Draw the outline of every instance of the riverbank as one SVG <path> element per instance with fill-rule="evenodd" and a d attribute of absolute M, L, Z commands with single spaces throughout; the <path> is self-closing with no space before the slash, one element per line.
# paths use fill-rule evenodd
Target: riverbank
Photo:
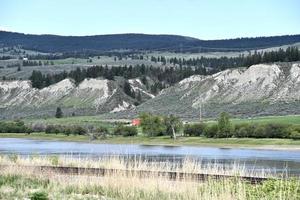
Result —
<path fill-rule="evenodd" d="M 105 139 L 99 139 L 91 141 L 88 135 L 69 135 L 69 136 L 61 134 L 30 133 L 30 135 L 22 133 L 0 133 L 0 138 L 19 138 L 41 140 L 67 141 L 78 142 L 89 142 L 93 143 L 114 144 L 130 144 L 153 145 L 159 145 L 182 146 L 208 146 L 224 148 L 232 148 L 230 147 L 239 148 L 266 149 L 279 150 L 300 150 L 300 140 L 286 139 L 269 139 L 241 138 L 216 138 L 194 137 L 178 137 L 175 141 L 168 136 L 152 137 L 141 136 L 129 137 L 118 136 L 108 137 Z"/>

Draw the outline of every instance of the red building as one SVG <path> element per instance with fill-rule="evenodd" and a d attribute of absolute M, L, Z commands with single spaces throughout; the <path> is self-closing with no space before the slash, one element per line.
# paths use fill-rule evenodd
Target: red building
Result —
<path fill-rule="evenodd" d="M 138 119 L 133 119 L 132 122 L 132 126 L 139 126 L 141 122 L 140 119 L 136 118 Z"/>

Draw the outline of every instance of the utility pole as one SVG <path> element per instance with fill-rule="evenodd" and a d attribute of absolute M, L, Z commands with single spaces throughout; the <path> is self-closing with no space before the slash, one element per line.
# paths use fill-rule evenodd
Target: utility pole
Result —
<path fill-rule="evenodd" d="M 199 118 L 201 124 L 202 121 L 202 98 L 200 96 L 200 89 L 199 91 L 199 102 L 200 100 L 199 105 Z"/>

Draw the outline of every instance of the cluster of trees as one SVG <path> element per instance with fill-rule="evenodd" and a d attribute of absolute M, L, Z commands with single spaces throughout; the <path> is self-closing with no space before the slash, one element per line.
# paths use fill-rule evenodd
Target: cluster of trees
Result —
<path fill-rule="evenodd" d="M 204 123 L 187 124 L 184 128 L 184 136 L 205 136 L 211 138 L 228 138 L 232 137 L 239 138 L 283 138 L 300 139 L 300 126 L 274 123 L 261 124 L 255 123 L 246 123 L 234 125 L 230 124 L 229 115 L 226 113 L 221 113 L 218 119 L 218 124 L 209 125 Z"/>
<path fill-rule="evenodd" d="M 173 115 L 168 116 L 164 116 L 156 115 L 149 113 L 143 113 L 139 115 L 141 121 L 140 125 L 145 135 L 153 137 L 156 136 L 168 135 L 175 139 L 178 132 L 180 132 L 183 126 L 183 124 L 181 120 L 177 117 Z"/>
<path fill-rule="evenodd" d="M 141 121 L 140 126 L 144 135 L 151 137 L 162 136 L 167 135 L 176 140 L 177 135 L 192 136 L 202 136 L 210 138 L 233 138 L 231 137 L 240 138 L 281 138 L 300 139 L 300 125 L 293 125 L 273 123 L 260 124 L 256 123 L 246 123 L 234 125 L 231 124 L 229 115 L 226 113 L 221 113 L 216 124 L 195 123 L 183 125 L 182 121 L 177 117 L 172 115 L 168 116 L 164 116 L 147 113 L 143 113 L 139 115 Z M 109 135 L 114 135 L 127 137 L 138 135 L 137 127 L 119 124 L 110 131 L 104 126 L 96 128 L 92 126 L 83 127 L 76 125 L 49 125 L 37 123 L 27 126 L 21 121 L 17 120 L 12 122 L 0 122 L 0 133 L 25 133 L 29 134 L 32 132 L 44 132 L 48 134 L 57 134 L 61 133 L 67 135 L 89 135 L 91 139 L 98 139 L 105 138 Z"/>
<path fill-rule="evenodd" d="M 42 88 L 58 82 L 68 77 L 74 79 L 75 83 L 78 84 L 86 78 L 93 78 L 102 77 L 111 80 L 113 80 L 115 76 L 121 76 L 127 79 L 142 77 L 144 81 L 144 84 L 150 88 L 151 86 L 147 84 L 147 79 L 144 77 L 149 77 L 156 81 L 156 84 L 151 87 L 153 87 L 152 91 L 158 90 L 167 86 L 172 85 L 178 82 L 183 79 L 196 74 L 206 74 L 205 68 L 199 68 L 193 69 L 190 67 L 180 67 L 176 68 L 174 67 L 158 68 L 151 66 L 145 66 L 143 63 L 142 65 L 128 66 L 115 66 L 111 67 L 105 66 L 95 66 L 85 69 L 78 68 L 69 72 L 64 71 L 64 72 L 56 74 L 49 74 L 45 75 L 38 71 L 34 70 L 29 78 L 32 82 L 32 86 L 36 88 Z"/>
<path fill-rule="evenodd" d="M 22 65 L 25 66 L 37 66 L 48 65 L 52 64 L 50 65 L 54 65 L 54 62 L 52 61 L 47 61 L 41 62 L 43 61 L 29 60 L 23 60 L 23 61 Z"/>
<path fill-rule="evenodd" d="M 28 133 L 28 134 L 32 132 L 32 129 L 26 126 L 25 125 L 23 121 L 16 120 L 18 121 L 8 122 L 3 122 L 5 121 L 1 122 L 0 120 L 0 133 Z"/>
<path fill-rule="evenodd" d="M 93 126 L 88 126 L 84 127 L 76 125 L 58 125 L 52 124 L 36 123 L 29 125 L 25 125 L 23 121 L 17 120 L 16 121 L 8 122 L 4 121 L 0 121 L 0 133 L 25 133 L 29 134 L 33 132 L 44 132 L 47 134 L 54 134 L 77 135 L 89 135 L 91 139 L 98 139 L 105 138 L 109 135 L 118 135 L 126 137 L 131 136 L 136 136 L 138 133 L 137 128 L 133 126 L 126 126 L 123 124 L 118 124 L 111 132 L 105 127 L 101 126 L 97 128 Z"/>
<path fill-rule="evenodd" d="M 136 136 L 138 133 L 137 128 L 134 126 L 125 126 L 121 124 L 120 124 L 114 129 L 113 134 L 116 135 L 121 135 L 125 137 L 132 136 Z"/>
<path fill-rule="evenodd" d="M 182 58 L 176 58 L 176 57 L 168 59 L 166 62 L 169 62 L 170 64 L 182 66 L 198 66 L 209 68 L 216 70 L 223 70 L 227 68 L 248 67 L 252 65 L 261 63 L 278 62 L 283 62 L 300 61 L 300 50 L 296 47 L 289 47 L 285 50 L 281 49 L 281 47 L 278 51 L 260 52 L 254 52 L 252 55 L 250 52 L 248 56 L 241 55 L 238 57 L 232 57 L 210 58 L 206 57 L 186 59 Z M 163 57 L 154 58 L 154 56 L 151 60 L 156 62 L 156 60 L 164 58 L 163 60 L 167 60 Z"/>
<path fill-rule="evenodd" d="M 8 60 L 13 58 L 10 56 L 0 56 L 0 60 Z"/>
<path fill-rule="evenodd" d="M 151 57 L 151 61 L 157 63 L 157 62 L 161 62 L 163 65 L 166 65 L 167 61 L 167 59 L 163 56 L 156 57 L 152 56 Z"/>

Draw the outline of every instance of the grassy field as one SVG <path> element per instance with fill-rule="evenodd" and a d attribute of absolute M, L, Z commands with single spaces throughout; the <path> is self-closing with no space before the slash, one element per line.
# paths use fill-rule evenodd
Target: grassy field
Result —
<path fill-rule="evenodd" d="M 253 200 L 260 199 L 271 200 L 275 199 L 286 200 L 295 200 L 299 199 L 300 193 L 300 180 L 297 178 L 290 179 L 288 176 L 284 179 L 278 179 L 264 173 L 254 175 L 262 177 L 269 177 L 270 179 L 260 184 L 253 185 L 240 179 L 239 176 L 245 172 L 247 176 L 252 176 L 251 172 L 239 171 L 243 168 L 232 166 L 231 170 L 222 166 L 210 165 L 204 166 L 198 163 L 186 160 L 182 168 L 178 168 L 175 163 L 150 163 L 146 161 L 135 160 L 124 163 L 123 159 L 90 160 L 68 160 L 64 158 L 51 157 L 42 159 L 33 157 L 23 158 L 17 156 L 9 157 L 0 155 L 0 161 L 6 166 L 1 166 L 0 175 L 0 199 L 30 199 L 34 200 L 59 199 L 70 199 L 109 200 L 113 199 L 126 200 L 178 200 L 182 199 L 191 200 L 205 199 L 216 200 L 222 199 L 223 200 Z M 40 170 L 29 170 L 25 167 L 29 164 L 37 166 L 42 165 L 68 166 L 70 163 L 72 167 L 88 163 L 88 167 L 97 167 L 92 164 L 101 164 L 98 167 L 112 167 L 121 169 L 125 168 L 130 170 L 168 170 L 171 168 L 175 172 L 179 170 L 186 173 L 190 172 L 194 173 L 198 171 L 205 172 L 206 169 L 215 174 L 221 174 L 230 171 L 234 173 L 234 178 L 213 179 L 209 179 L 203 182 L 192 181 L 187 178 L 180 180 L 175 179 L 171 180 L 166 177 L 153 174 L 141 177 L 134 173 L 125 173 L 116 171 L 104 176 L 91 175 L 61 174 L 57 172 L 49 170 L 44 171 Z"/>
<path fill-rule="evenodd" d="M 0 138 L 23 138 L 27 139 L 50 140 L 66 141 L 85 142 L 101 143 L 122 144 L 130 144 L 153 145 L 169 145 L 178 146 L 182 145 L 201 146 L 231 147 L 244 148 L 253 148 L 276 149 L 289 149 L 300 150 L 300 140 L 284 139 L 265 139 L 243 138 L 216 138 L 194 137 L 178 137 L 175 141 L 168 136 L 153 137 L 141 136 L 130 137 L 116 136 L 110 136 L 105 139 L 99 139 L 91 141 L 88 135 L 69 135 L 69 136 L 61 134 L 32 133 L 29 135 L 22 133 L 0 133 Z"/>
<path fill-rule="evenodd" d="M 73 117 L 55 118 L 33 119 L 24 119 L 25 124 L 40 123 L 48 124 L 69 125 L 77 125 L 81 126 L 92 125 L 96 127 L 103 126 L 110 128 L 115 124 L 111 121 L 120 122 L 130 122 L 130 120 L 108 120 L 104 119 L 101 115 L 99 116 L 77 116 Z M 292 124 L 295 124 L 300 125 L 300 115 L 288 115 L 284 116 L 273 116 L 259 117 L 243 119 L 236 118 L 232 118 L 231 121 L 233 124 L 248 123 L 258 123 L 262 124 L 271 123 Z M 209 124 L 216 123 L 216 120 L 212 119 L 209 119 L 204 122 Z"/>
<path fill-rule="evenodd" d="M 285 116 L 270 116 L 258 117 L 242 119 L 236 118 L 232 118 L 231 121 L 233 124 L 250 123 L 257 123 L 262 124 L 271 123 L 290 124 L 300 125 L 300 115 L 287 115 Z M 207 120 L 206 122 L 211 124 L 217 122 L 214 120 Z"/>
<path fill-rule="evenodd" d="M 115 124 L 114 122 L 108 121 L 107 121 L 99 116 L 74 116 L 74 117 L 55 118 L 51 118 L 31 119 L 24 119 L 25 124 L 29 124 L 38 123 L 52 125 L 76 125 L 84 127 L 91 125 L 97 128 L 101 126 L 101 127 L 105 127 L 109 129 L 111 129 Z M 128 122 L 125 120 L 120 120 L 120 122 Z"/>

